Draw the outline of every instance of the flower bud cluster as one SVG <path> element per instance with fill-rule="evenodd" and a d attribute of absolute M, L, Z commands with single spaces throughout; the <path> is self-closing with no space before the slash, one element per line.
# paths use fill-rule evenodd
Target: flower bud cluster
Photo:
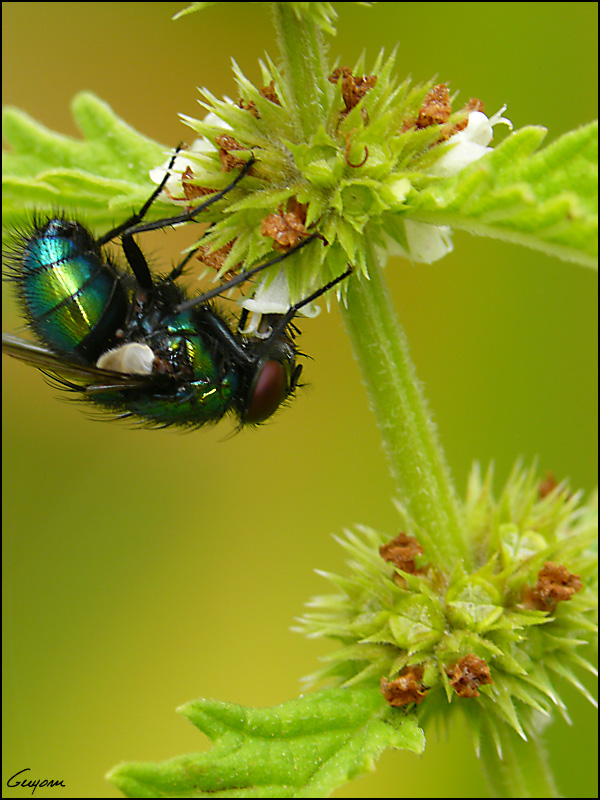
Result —
<path fill-rule="evenodd" d="M 332 680 L 343 685 L 378 682 L 385 700 L 393 707 L 417 704 L 422 715 L 447 711 L 465 703 L 475 732 L 488 711 L 525 736 L 531 732 L 540 713 L 547 716 L 554 707 L 566 714 L 552 678 L 565 678 L 585 693 L 574 672 L 577 667 L 592 669 L 579 650 L 595 625 L 596 555 L 592 547 L 597 531 L 597 513 L 594 501 L 586 505 L 563 484 L 537 478 L 535 471 L 516 468 L 499 497 L 493 495 L 491 469 L 484 478 L 477 467 L 473 470 L 463 508 L 465 530 L 472 556 L 471 563 L 442 563 L 437 555 L 434 541 L 403 514 L 402 531 L 392 539 L 366 527 L 339 541 L 350 555 L 350 576 L 325 575 L 337 588 L 339 593 L 313 598 L 302 621 L 302 630 L 312 636 L 325 636 L 341 642 L 341 648 L 325 658 L 326 665 L 309 680 Z"/>

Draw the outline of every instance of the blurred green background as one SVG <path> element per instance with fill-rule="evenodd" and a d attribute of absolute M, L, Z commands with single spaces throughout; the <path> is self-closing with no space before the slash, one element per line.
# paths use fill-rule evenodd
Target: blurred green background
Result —
<path fill-rule="evenodd" d="M 37 790 L 35 797 L 119 797 L 102 776 L 120 760 L 158 760 L 206 748 L 206 740 L 173 711 L 177 705 L 201 695 L 255 706 L 276 704 L 297 695 L 300 677 L 312 671 L 329 644 L 306 640 L 288 630 L 309 596 L 329 589 L 312 569 L 341 570 L 345 557 L 330 535 L 358 521 L 396 535 L 398 524 L 391 500 L 394 490 L 373 418 L 337 312 L 301 322 L 307 387 L 270 425 L 229 438 L 229 423 L 191 434 L 131 430 L 122 425 L 90 421 L 80 409 L 60 401 L 35 370 L 4 358 L 4 458 L 5 720 L 3 780 L 29 766 L 31 777 L 63 779 L 67 789 Z M 454 253 L 431 267 L 395 260 L 387 271 L 395 302 L 461 493 L 472 460 L 495 461 L 498 485 L 519 455 L 589 491 L 596 482 L 596 274 L 522 248 L 457 233 Z M 73 95 L 84 88 L 94 91 L 138 130 L 170 146 L 189 136 L 176 114 L 198 114 L 196 85 L 237 97 L 229 67 L 232 55 L 250 78 L 259 82 L 258 57 L 277 54 L 269 13 L 258 3 L 220 3 L 201 14 L 170 22 L 181 3 L 3 3 L 3 102 L 21 107 L 52 129 L 78 136 L 68 108 Z M 338 2 L 341 19 L 330 53 L 351 66 L 364 48 L 371 64 L 380 48 L 398 46 L 398 75 L 449 82 L 462 98 L 480 97 L 491 114 L 505 102 L 516 129 L 531 122 L 549 127 L 549 140 L 597 116 L 597 3 L 379 3 L 371 9 Z M 337 791 L 337 797 L 477 797 L 487 791 L 465 730 L 456 730 L 448 740 L 432 730 L 423 758 L 388 751 L 376 772 Z M 568 797 L 596 797 L 595 715 L 574 691 L 565 690 L 575 727 L 557 721 L 547 731 L 551 758 L 562 792 Z M 144 243 L 161 263 L 177 258 L 171 237 L 159 233 Z M 10 297 L 4 301 L 4 329 L 16 330 L 19 321 Z M 5 789 L 5 796 L 30 796 L 30 790 Z"/>

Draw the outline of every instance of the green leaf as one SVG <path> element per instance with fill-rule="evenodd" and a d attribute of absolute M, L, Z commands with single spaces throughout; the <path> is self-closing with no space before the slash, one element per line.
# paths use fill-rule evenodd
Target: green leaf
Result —
<path fill-rule="evenodd" d="M 84 214 L 88 225 L 107 228 L 142 205 L 155 187 L 149 177 L 149 170 L 162 164 L 167 159 L 167 148 L 141 135 L 119 118 L 109 106 L 91 93 L 81 93 L 74 98 L 72 106 L 74 117 L 85 138 L 80 140 L 51 131 L 18 109 L 8 108 L 3 112 L 3 134 L 11 149 L 3 152 L 3 227 L 12 227 L 21 223 L 30 216 L 31 210 L 54 213 L 58 209 L 75 211 L 79 217 Z M 172 212 L 172 206 L 158 200 L 153 206 L 147 218 L 158 218 Z"/>
<path fill-rule="evenodd" d="M 596 266 L 597 260 L 597 121 L 564 135 L 542 150 L 534 154 L 545 135 L 545 129 L 538 127 L 526 127 L 512 134 L 491 152 L 454 176 L 432 185 L 406 201 L 410 207 L 409 215 L 417 220 L 464 230 L 525 245 L 585 266 Z"/>
<path fill-rule="evenodd" d="M 413 716 L 385 705 L 378 687 L 348 689 L 330 689 L 306 695 L 272 708 L 252 709 L 229 703 L 200 699 L 183 706 L 180 711 L 214 742 L 211 752 L 181 756 L 159 764 L 135 763 L 121 765 L 110 772 L 108 777 L 127 797 L 321 797 L 329 795 L 336 787 L 372 768 L 376 759 L 386 747 L 392 747 L 422 753 L 425 739 Z"/>

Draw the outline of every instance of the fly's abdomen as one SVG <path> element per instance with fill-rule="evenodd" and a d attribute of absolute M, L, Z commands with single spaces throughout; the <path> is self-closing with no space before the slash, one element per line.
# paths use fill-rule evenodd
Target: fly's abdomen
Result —
<path fill-rule="evenodd" d="M 93 361 L 113 344 L 116 331 L 124 325 L 129 301 L 121 278 L 112 265 L 103 258 L 90 233 L 78 223 L 63 219 L 52 219 L 36 229 L 19 249 L 13 268 L 13 275 L 30 325 L 44 343 L 60 354 L 80 356 L 86 360 Z"/>

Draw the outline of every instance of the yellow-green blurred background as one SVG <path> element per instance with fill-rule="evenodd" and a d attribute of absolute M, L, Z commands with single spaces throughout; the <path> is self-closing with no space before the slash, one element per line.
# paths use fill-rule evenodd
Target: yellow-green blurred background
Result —
<path fill-rule="evenodd" d="M 60 401 L 36 371 L 16 362 L 4 363 L 4 458 L 5 717 L 4 796 L 29 796 L 29 791 L 5 788 L 8 777 L 29 766 L 31 777 L 63 779 L 66 790 L 37 790 L 35 797 L 120 796 L 102 777 L 120 760 L 157 760 L 206 748 L 206 739 L 173 711 L 177 705 L 201 695 L 255 706 L 276 704 L 297 695 L 300 677 L 312 671 L 329 644 L 306 640 L 288 630 L 308 598 L 329 588 L 313 569 L 341 570 L 345 557 L 330 535 L 358 521 L 396 535 L 398 524 L 391 500 L 394 490 L 365 394 L 337 313 L 301 322 L 308 388 L 269 425 L 227 439 L 228 422 L 191 434 L 131 430 L 122 425 L 90 421 L 78 408 Z M 387 270 L 395 302 L 461 493 L 472 460 L 494 461 L 501 482 L 518 455 L 589 491 L 596 482 L 596 280 L 594 272 L 519 247 L 458 233 L 453 254 L 431 267 L 396 261 Z M 21 107 L 52 129 L 78 136 L 68 108 L 73 95 L 84 88 L 95 92 L 137 129 L 171 147 L 188 135 L 176 113 L 198 114 L 196 85 L 236 97 L 229 64 L 232 55 L 252 80 L 260 81 L 257 58 L 277 52 L 268 13 L 260 3 L 220 3 L 199 15 L 170 22 L 181 3 L 3 3 L 3 102 Z M 370 64 L 381 47 L 398 47 L 398 75 L 449 81 L 462 100 L 478 96 L 491 114 L 504 103 L 516 128 L 535 122 L 549 127 L 549 140 L 596 117 L 597 4 L 573 3 L 380 3 L 369 9 L 350 3 L 335 4 L 342 17 L 330 53 L 351 66 L 364 47 Z M 487 791 L 465 730 L 445 740 L 432 731 L 424 757 L 388 751 L 375 773 L 337 791 L 339 797 L 477 797 Z M 565 690 L 575 727 L 556 721 L 547 732 L 551 760 L 566 797 L 596 797 L 595 715 L 572 690 Z M 161 233 L 150 246 L 165 261 L 177 256 Z M 16 330 L 18 321 L 10 297 L 4 302 L 4 329 Z"/>

